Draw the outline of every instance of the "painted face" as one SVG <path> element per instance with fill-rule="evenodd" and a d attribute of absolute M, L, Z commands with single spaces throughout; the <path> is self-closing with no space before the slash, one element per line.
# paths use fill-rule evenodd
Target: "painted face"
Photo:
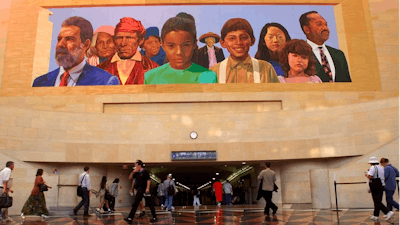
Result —
<path fill-rule="evenodd" d="M 98 53 L 98 56 L 101 57 L 107 58 L 115 54 L 115 46 L 113 38 L 110 34 L 104 32 L 100 32 L 97 37 L 96 43 L 95 47 Z"/>
<path fill-rule="evenodd" d="M 215 38 L 213 37 L 209 37 L 205 38 L 205 41 L 208 46 L 211 47 L 215 44 Z"/>
<path fill-rule="evenodd" d="M 159 38 L 154 36 L 150 36 L 147 40 L 144 41 L 143 47 L 145 51 L 147 57 L 151 57 L 155 56 L 159 53 L 160 49 L 160 43 Z"/>
<path fill-rule="evenodd" d="M 284 33 L 281 29 L 272 26 L 267 29 L 267 32 L 264 38 L 266 45 L 269 50 L 273 52 L 277 52 L 281 50 L 282 50 L 286 43 L 286 38 Z"/>
<path fill-rule="evenodd" d="M 136 32 L 135 33 L 127 32 L 118 32 L 115 36 L 114 41 L 118 55 L 121 59 L 130 59 L 136 52 L 139 45 L 143 43 L 143 39 L 139 39 Z"/>
<path fill-rule="evenodd" d="M 234 60 L 239 61 L 243 61 L 247 58 L 248 54 L 250 48 L 254 43 L 251 39 L 250 35 L 244 30 L 238 30 L 236 31 L 232 31 L 227 34 L 224 40 L 221 40 L 221 46 L 227 49 L 230 54 L 230 55 Z"/>
<path fill-rule="evenodd" d="M 162 42 L 162 46 L 166 53 L 166 57 L 168 58 L 171 67 L 178 70 L 182 70 L 188 68 L 192 63 L 191 59 L 195 46 L 196 48 L 194 37 L 189 32 L 180 30 L 178 31 L 172 31 L 166 34 L 164 39 Z"/>
<path fill-rule="evenodd" d="M 289 53 L 288 58 L 289 65 L 290 69 L 290 71 L 296 73 L 296 74 L 304 71 L 308 66 L 308 58 L 305 56 L 300 55 L 295 53 Z"/>
<path fill-rule="evenodd" d="M 330 30 L 329 29 L 326 21 L 323 17 L 316 13 L 312 13 L 307 16 L 311 19 L 308 26 L 304 26 L 304 30 L 308 39 L 313 42 L 317 44 L 322 45 L 325 41 L 329 39 Z"/>
<path fill-rule="evenodd" d="M 81 42 L 80 33 L 80 28 L 76 26 L 63 26 L 60 31 L 57 41 L 55 58 L 58 65 L 64 67 L 65 69 L 69 69 L 77 65 L 84 60 L 84 49 L 86 46 Z"/>

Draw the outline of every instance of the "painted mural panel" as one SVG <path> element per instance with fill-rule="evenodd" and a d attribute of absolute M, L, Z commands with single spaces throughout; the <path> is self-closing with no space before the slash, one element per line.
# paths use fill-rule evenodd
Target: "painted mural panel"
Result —
<path fill-rule="evenodd" d="M 347 61 L 342 51 L 338 50 L 338 41 L 333 6 L 267 5 L 204 5 L 178 6 L 141 6 L 119 7 L 69 8 L 50 9 L 53 13 L 49 20 L 54 24 L 51 49 L 50 72 L 34 79 L 32 87 L 50 86 L 129 85 L 219 83 L 309 83 L 336 82 L 351 82 Z"/>

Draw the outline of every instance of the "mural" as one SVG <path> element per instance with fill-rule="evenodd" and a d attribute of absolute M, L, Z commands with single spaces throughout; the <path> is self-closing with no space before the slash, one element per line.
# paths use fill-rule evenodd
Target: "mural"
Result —
<path fill-rule="evenodd" d="M 32 86 L 127 85 L 191 83 L 290 83 L 351 82 L 347 62 L 343 52 L 338 49 L 338 43 L 333 6 L 243 5 L 204 5 L 200 6 L 148 6 L 72 8 L 50 9 L 53 13 L 49 20 L 54 23 L 51 51 L 50 72 L 34 79 Z M 291 38 L 307 40 L 291 42 Z M 288 43 L 295 43 L 289 48 L 284 48 Z"/>

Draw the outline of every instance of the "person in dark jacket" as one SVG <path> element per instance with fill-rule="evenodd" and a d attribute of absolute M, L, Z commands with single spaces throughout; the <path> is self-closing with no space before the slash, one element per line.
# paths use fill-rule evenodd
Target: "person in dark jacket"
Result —
<path fill-rule="evenodd" d="M 210 68 L 216 64 L 224 60 L 225 58 L 224 54 L 222 49 L 215 46 L 214 45 L 214 44 L 219 42 L 220 38 L 220 36 L 212 32 L 208 32 L 208 33 L 201 35 L 199 41 L 206 44 L 205 46 L 199 49 L 198 59 L 200 64 L 198 64 L 206 68 Z"/>

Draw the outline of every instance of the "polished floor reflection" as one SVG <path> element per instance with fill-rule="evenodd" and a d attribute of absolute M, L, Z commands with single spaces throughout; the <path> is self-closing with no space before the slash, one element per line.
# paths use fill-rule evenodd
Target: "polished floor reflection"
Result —
<path fill-rule="evenodd" d="M 339 212 L 328 210 L 318 210 L 312 209 L 307 205 L 282 205 L 275 216 L 266 217 L 263 212 L 263 207 L 256 205 L 242 205 L 240 206 L 224 206 L 220 207 L 214 206 L 186 207 L 177 207 L 172 213 L 163 211 L 158 207 L 157 213 L 158 221 L 154 224 L 202 224 L 206 225 L 211 224 L 271 224 L 301 225 L 305 224 L 310 225 L 326 225 L 335 224 L 339 225 L 362 224 L 391 224 L 384 220 L 381 214 L 379 222 L 375 222 L 369 219 L 372 214 L 373 210 L 369 209 L 355 210 L 357 209 L 343 210 Z M 49 224 L 60 225 L 69 224 L 67 225 L 95 224 L 99 225 L 106 224 L 126 224 L 123 218 L 127 216 L 129 212 L 130 208 L 118 208 L 115 213 L 108 214 L 101 214 L 91 213 L 89 217 L 83 217 L 83 211 L 79 211 L 77 216 L 72 215 L 72 208 L 62 207 L 57 208 L 50 208 L 51 215 L 48 219 L 43 219 L 37 216 L 26 216 L 24 219 L 19 216 L 12 216 L 13 221 L 2 224 L 24 224 L 29 225 L 33 224 L 44 225 Z M 135 218 L 132 224 L 150 224 L 151 213 L 147 211 L 147 215 L 142 218 Z M 394 218 L 389 221 L 393 224 L 399 224 L 399 212 L 396 210 Z"/>

